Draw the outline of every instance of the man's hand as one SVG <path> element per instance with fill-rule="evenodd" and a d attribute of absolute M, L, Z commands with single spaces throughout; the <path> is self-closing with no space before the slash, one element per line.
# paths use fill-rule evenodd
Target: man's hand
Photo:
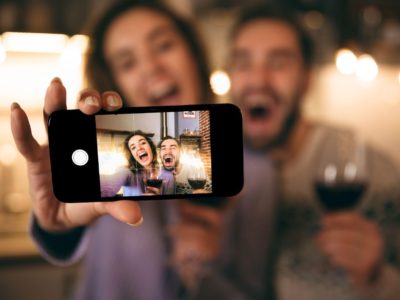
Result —
<path fill-rule="evenodd" d="M 168 233 L 172 241 L 172 247 L 171 262 L 177 271 L 181 279 L 189 289 L 195 287 L 205 264 L 213 260 L 219 254 L 220 248 L 221 236 L 223 224 L 223 210 L 208 207 L 191 203 L 187 201 L 183 201 L 179 203 L 180 221 L 179 223 L 170 227 Z"/>
<path fill-rule="evenodd" d="M 383 240 L 376 224 L 356 213 L 352 212 L 340 212 L 328 214 L 323 218 L 323 227 L 316 238 L 317 243 L 322 252 L 326 254 L 333 265 L 340 267 L 347 271 L 354 284 L 359 287 L 364 287 L 369 285 L 379 273 L 383 258 Z"/>
<path fill-rule="evenodd" d="M 141 223 L 142 219 L 140 208 L 137 203 L 130 201 L 106 202 L 71 203 L 63 203 L 57 200 L 53 194 L 48 145 L 39 145 L 37 141 L 33 138 L 28 118 L 26 114 L 18 104 L 14 103 L 11 107 L 11 127 L 15 143 L 19 151 L 24 157 L 27 163 L 27 169 L 30 191 L 33 204 L 33 212 L 40 226 L 44 229 L 51 232 L 66 231 L 78 226 L 88 225 L 101 215 L 109 214 L 121 221 L 132 225 Z M 85 114 L 92 114 L 97 112 L 101 109 L 112 110 L 116 110 L 122 106 L 122 101 L 119 95 L 113 92 L 106 92 L 101 95 L 96 90 L 86 90 L 81 93 L 78 102 L 79 107 Z M 66 109 L 66 91 L 60 79 L 54 78 L 50 84 L 46 93 L 44 107 L 44 120 L 46 125 L 49 116 L 53 111 Z M 78 199 L 82 201 L 89 201 L 92 199 Z"/>

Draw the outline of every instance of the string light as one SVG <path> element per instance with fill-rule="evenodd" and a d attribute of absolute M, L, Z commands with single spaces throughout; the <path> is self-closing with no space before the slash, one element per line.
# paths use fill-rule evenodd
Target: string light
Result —
<path fill-rule="evenodd" d="M 378 66 L 373 57 L 367 54 L 364 54 L 359 57 L 357 65 L 356 74 L 357 78 L 362 81 L 371 81 L 375 79 L 379 72 Z"/>
<path fill-rule="evenodd" d="M 356 56 L 351 50 L 347 49 L 341 49 L 337 52 L 336 59 L 336 66 L 340 73 L 347 75 L 353 74 L 356 70 L 357 66 L 357 61 L 358 61 Z"/>
<path fill-rule="evenodd" d="M 227 94 L 230 89 L 231 84 L 230 81 L 229 77 L 227 73 L 221 70 L 216 70 L 211 74 L 210 81 L 211 87 L 214 93 L 221 96 Z"/>

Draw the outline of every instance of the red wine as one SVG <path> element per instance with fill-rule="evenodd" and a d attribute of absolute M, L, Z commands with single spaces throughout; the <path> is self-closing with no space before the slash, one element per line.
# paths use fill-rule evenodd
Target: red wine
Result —
<path fill-rule="evenodd" d="M 162 179 L 147 179 L 146 181 L 146 185 L 150 187 L 158 188 L 158 190 L 161 186 L 163 181 Z"/>
<path fill-rule="evenodd" d="M 206 179 L 194 179 L 188 178 L 188 182 L 189 184 L 192 188 L 193 189 L 203 189 L 206 183 Z"/>
<path fill-rule="evenodd" d="M 322 203 L 325 209 L 330 210 L 336 210 L 349 209 L 354 207 L 364 192 L 366 188 L 367 184 L 363 182 L 346 183 L 334 184 L 329 184 L 321 182 L 316 182 L 315 186 L 317 194 L 321 203 Z"/>

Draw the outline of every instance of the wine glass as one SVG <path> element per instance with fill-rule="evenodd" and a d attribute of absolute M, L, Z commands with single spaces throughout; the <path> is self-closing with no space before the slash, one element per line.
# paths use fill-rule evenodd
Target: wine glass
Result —
<path fill-rule="evenodd" d="M 163 181 L 161 177 L 161 168 L 158 166 L 150 166 L 152 167 L 145 168 L 144 171 L 144 181 L 146 188 L 146 193 L 150 193 L 154 194 L 158 190 L 154 190 L 156 189 L 160 190 L 162 186 L 163 182 Z"/>
<path fill-rule="evenodd" d="M 201 160 L 197 159 L 190 167 L 190 169 L 188 175 L 188 182 L 191 187 L 193 191 L 202 190 L 204 189 L 206 182 L 206 174 L 204 166 Z"/>
<path fill-rule="evenodd" d="M 319 157 L 315 182 L 315 189 L 319 200 L 325 211 L 331 211 L 344 210 L 353 208 L 358 202 L 367 187 L 368 181 L 367 174 L 366 151 L 365 142 L 358 137 L 354 140 L 350 136 L 338 138 L 334 144 L 328 142 L 322 145 Z"/>

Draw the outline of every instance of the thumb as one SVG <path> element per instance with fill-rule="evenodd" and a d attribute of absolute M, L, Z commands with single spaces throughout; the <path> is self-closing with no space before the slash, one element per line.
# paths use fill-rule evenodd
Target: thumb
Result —
<path fill-rule="evenodd" d="M 140 226 L 143 222 L 143 216 L 140 207 L 137 202 L 125 200 L 113 202 L 104 202 L 103 205 L 106 213 L 108 213 L 116 219 L 120 221 L 128 224 L 132 226 Z"/>
<path fill-rule="evenodd" d="M 143 222 L 143 218 L 140 207 L 137 202 L 124 200 L 125 201 L 105 202 L 97 202 L 75 203 L 66 203 L 64 212 L 65 214 L 66 225 L 69 229 L 78 226 L 84 226 L 92 223 L 100 216 L 108 214 L 117 220 L 133 226 L 138 226 Z"/>

